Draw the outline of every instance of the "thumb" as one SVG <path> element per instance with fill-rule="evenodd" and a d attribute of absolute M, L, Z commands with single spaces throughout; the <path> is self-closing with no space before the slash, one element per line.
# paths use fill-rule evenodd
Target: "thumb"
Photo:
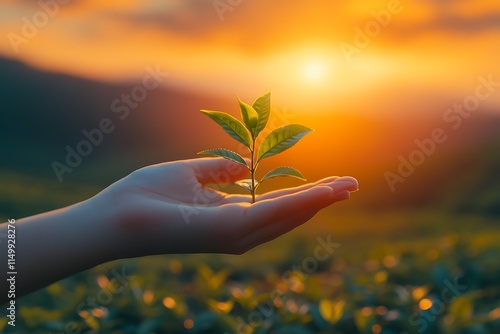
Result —
<path fill-rule="evenodd" d="M 203 185 L 211 183 L 224 184 L 240 180 L 246 176 L 249 172 L 246 167 L 233 161 L 222 158 L 201 158 L 197 159 L 187 160 L 188 166 L 192 168 L 199 182 Z"/>

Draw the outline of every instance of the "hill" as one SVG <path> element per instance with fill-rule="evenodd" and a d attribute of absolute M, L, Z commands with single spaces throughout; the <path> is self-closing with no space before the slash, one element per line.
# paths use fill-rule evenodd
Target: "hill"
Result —
<path fill-rule="evenodd" d="M 116 106 L 124 107 L 123 96 L 130 95 L 134 88 L 141 85 L 141 80 L 115 84 L 96 82 L 66 75 L 41 71 L 12 60 L 0 58 L 0 96 L 2 120 L 0 124 L 1 183 L 14 187 L 24 178 L 41 180 L 43 186 L 59 191 L 65 188 L 59 183 L 52 165 L 54 161 L 64 163 L 69 147 L 76 150 L 79 143 L 86 138 L 83 130 L 90 132 L 98 127 L 102 119 L 109 119 L 114 129 L 102 139 L 72 172 L 63 175 L 63 180 L 67 187 L 79 186 L 99 189 L 134 170 L 145 165 L 176 159 L 192 158 L 202 149 L 222 146 L 236 149 L 235 145 L 212 123 L 197 112 L 203 108 L 229 111 L 236 115 L 238 111 L 231 95 L 224 99 L 179 89 L 166 78 L 165 84 L 147 92 L 146 99 L 129 108 L 127 116 L 122 112 L 116 112 Z M 300 122 L 311 126 L 317 130 L 300 145 L 276 159 L 270 159 L 269 164 L 287 163 L 299 167 L 311 181 L 332 174 L 355 176 L 359 179 L 362 191 L 355 195 L 357 200 L 344 206 L 348 209 L 381 210 L 411 207 L 436 206 L 458 211 L 481 212 L 498 215 L 499 177 L 500 120 L 498 110 L 481 110 L 465 121 L 460 129 L 453 131 L 447 128 L 439 114 L 435 116 L 378 118 L 376 110 L 371 115 L 342 110 L 335 113 L 287 113 L 278 109 L 274 127 L 284 122 Z M 436 128 L 443 128 L 446 133 L 446 141 L 435 144 L 431 154 L 418 153 Z M 270 187 L 295 185 L 295 183 L 277 181 Z M 10 214 L 9 205 L 3 204 L 4 214 Z M 9 199 L 8 190 L 4 188 L 2 198 Z M 40 190 L 40 197 L 29 199 L 36 202 L 44 196 Z M 399 170 L 409 169 L 402 178 Z"/>

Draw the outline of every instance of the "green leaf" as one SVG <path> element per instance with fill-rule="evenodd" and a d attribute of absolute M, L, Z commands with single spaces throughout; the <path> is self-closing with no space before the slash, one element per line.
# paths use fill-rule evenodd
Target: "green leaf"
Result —
<path fill-rule="evenodd" d="M 238 181 L 232 183 L 236 185 L 237 185 L 243 188 L 249 192 L 250 194 L 252 191 L 252 180 L 250 179 L 246 179 Z M 255 186 L 257 186 L 257 182 L 255 182 Z"/>
<path fill-rule="evenodd" d="M 334 301 L 329 300 L 325 299 L 321 299 L 319 305 L 319 309 L 320 313 L 324 319 L 333 324 L 339 321 L 342 316 L 344 312 L 345 302 L 344 300 Z"/>
<path fill-rule="evenodd" d="M 255 131 L 255 137 L 257 137 L 260 133 L 266 126 L 270 115 L 270 106 L 271 92 L 269 92 L 256 99 L 252 106 L 258 115 L 258 120 L 257 125 Z"/>
<path fill-rule="evenodd" d="M 456 319 L 460 319 L 462 321 L 470 319 L 473 313 L 472 294 L 466 295 L 461 295 L 454 299 L 451 304 L 449 309 L 449 313 Z"/>
<path fill-rule="evenodd" d="M 204 279 L 205 281 L 209 281 L 210 279 L 213 275 L 214 274 L 211 268 L 208 266 L 204 264 L 201 264 L 198 268 L 198 275 Z"/>
<path fill-rule="evenodd" d="M 255 109 L 251 106 L 243 102 L 238 98 L 238 99 L 240 106 L 242 119 L 246 127 L 250 132 L 253 136 L 255 139 L 255 132 L 259 116 L 258 115 Z"/>
<path fill-rule="evenodd" d="M 250 148 L 250 137 L 244 125 L 238 120 L 232 116 L 228 114 L 221 112 L 215 111 L 201 110 L 201 112 L 208 116 L 222 127 L 230 136 L 246 146 L 246 147 Z"/>
<path fill-rule="evenodd" d="M 244 159 L 238 154 L 232 151 L 225 149 L 220 148 L 216 149 L 206 150 L 197 153 L 203 155 L 218 156 L 233 161 L 242 165 L 246 167 L 246 168 L 250 168 L 249 167 Z"/>
<path fill-rule="evenodd" d="M 289 124 L 274 130 L 264 139 L 259 148 L 257 162 L 264 158 L 272 156 L 280 153 L 288 149 L 293 146 L 303 137 L 308 133 L 313 130 L 300 124 Z"/>
<path fill-rule="evenodd" d="M 376 321 L 375 313 L 372 308 L 367 307 L 367 310 L 369 309 L 369 311 L 364 310 L 355 310 L 354 313 L 354 321 L 360 333 L 372 333 L 371 329 L 373 325 L 374 325 Z"/>
<path fill-rule="evenodd" d="M 269 172 L 261 179 L 260 183 L 267 179 L 277 177 L 288 176 L 293 177 L 306 181 L 306 180 L 302 174 L 296 169 L 289 167 L 283 166 L 274 169 Z"/>

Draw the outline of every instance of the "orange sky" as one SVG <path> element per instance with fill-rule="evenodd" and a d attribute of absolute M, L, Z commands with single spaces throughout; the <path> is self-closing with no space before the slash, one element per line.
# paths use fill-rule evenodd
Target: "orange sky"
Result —
<path fill-rule="evenodd" d="M 0 16 L 0 55 L 18 59 L 37 67 L 103 80 L 120 80 L 144 76 L 144 67 L 159 65 L 165 71 L 171 73 L 169 84 L 226 95 L 234 93 L 250 98 L 271 89 L 280 100 L 316 110 L 330 107 L 333 100 L 337 105 L 361 103 L 360 108 L 364 108 L 363 101 L 367 99 L 374 103 L 388 104 L 387 96 L 412 95 L 407 92 L 434 92 L 439 95 L 461 95 L 470 93 L 474 89 L 478 75 L 500 74 L 500 2 L 496 0 L 468 1 L 436 0 L 416 1 L 320 1 L 310 2 L 295 0 L 232 0 L 126 0 L 100 1 L 96 0 L 62 1 L 69 3 L 48 6 L 54 16 L 48 16 L 38 1 L 3 1 Z M 356 41 L 357 29 L 363 30 L 374 29 L 363 45 Z M 373 12 L 383 16 L 387 22 L 377 24 Z M 26 28 L 26 21 L 39 26 L 34 33 Z M 40 3 L 59 3 L 55 0 L 44 0 Z M 356 53 L 346 56 L 346 51 L 355 49 Z M 415 93 L 410 99 L 419 99 L 420 95 Z M 383 99 L 377 93 L 384 90 Z M 234 7 L 227 4 L 240 2 Z"/>

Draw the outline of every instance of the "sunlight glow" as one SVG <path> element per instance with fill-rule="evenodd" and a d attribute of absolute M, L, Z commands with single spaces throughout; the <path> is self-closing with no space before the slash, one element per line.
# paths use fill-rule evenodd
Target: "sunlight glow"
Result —
<path fill-rule="evenodd" d="M 305 78 L 306 79 L 310 82 L 316 82 L 320 81 L 325 77 L 326 71 L 326 67 L 322 62 L 316 61 L 312 61 L 308 63 L 303 67 L 303 74 Z"/>

